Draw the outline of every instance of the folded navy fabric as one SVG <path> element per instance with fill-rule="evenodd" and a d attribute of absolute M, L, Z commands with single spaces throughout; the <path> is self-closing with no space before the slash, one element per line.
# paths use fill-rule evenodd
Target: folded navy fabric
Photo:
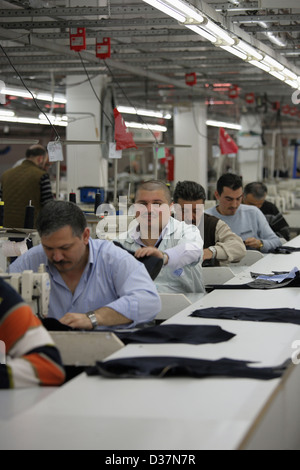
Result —
<path fill-rule="evenodd" d="M 291 360 L 277 367 L 255 367 L 252 362 L 243 361 L 224 358 L 217 360 L 208 360 L 180 357 L 158 357 L 132 357 L 99 362 L 94 367 L 86 371 L 88 375 L 99 375 L 108 378 L 158 378 L 187 377 L 202 378 L 220 376 L 220 377 L 245 378 L 268 380 L 274 379 L 282 376 Z"/>
<path fill-rule="evenodd" d="M 194 311 L 190 316 L 195 317 L 215 319 L 221 319 L 238 320 L 247 321 L 266 322 L 291 323 L 300 325 L 300 310 L 286 308 L 274 309 L 256 309 L 237 307 L 216 307 L 214 308 L 207 308 Z"/>
<path fill-rule="evenodd" d="M 158 326 L 150 327 L 133 332 L 116 333 L 119 338 L 124 344 L 137 343 L 182 343 L 193 344 L 218 343 L 230 340 L 235 334 L 226 331 L 216 325 L 160 325 Z"/>

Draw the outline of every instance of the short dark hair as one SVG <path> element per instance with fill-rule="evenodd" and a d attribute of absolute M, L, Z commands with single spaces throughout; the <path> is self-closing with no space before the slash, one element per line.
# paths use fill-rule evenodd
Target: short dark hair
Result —
<path fill-rule="evenodd" d="M 264 198 L 268 192 L 267 187 L 264 183 L 258 182 L 254 182 L 247 184 L 244 189 L 244 195 L 247 196 L 248 194 L 252 194 L 255 199 L 260 200 Z"/>
<path fill-rule="evenodd" d="M 180 198 L 184 200 L 189 201 L 203 200 L 203 203 L 206 199 L 206 193 L 204 188 L 199 184 L 195 182 L 191 181 L 184 181 L 182 182 L 178 182 L 176 185 L 173 195 L 173 199 L 176 204 Z"/>
<path fill-rule="evenodd" d="M 221 176 L 217 182 L 217 192 L 221 195 L 223 191 L 224 187 L 228 187 L 234 191 L 244 186 L 243 185 L 242 178 L 237 175 L 230 173 L 226 173 Z"/>
<path fill-rule="evenodd" d="M 85 215 L 79 207 L 75 203 L 66 201 L 57 200 L 53 200 L 46 203 L 38 214 L 37 221 L 37 229 L 40 236 L 47 236 L 67 226 L 71 227 L 74 236 L 81 237 L 87 225 L 87 221 Z"/>
<path fill-rule="evenodd" d="M 25 153 L 26 159 L 34 157 L 43 156 L 45 157 L 47 155 L 47 151 L 46 148 L 41 145 L 33 145 L 26 150 L 26 155 Z"/>
<path fill-rule="evenodd" d="M 151 191 L 158 190 L 163 190 L 167 199 L 169 204 L 171 204 L 172 200 L 171 192 L 169 187 L 165 182 L 158 180 L 152 179 L 154 180 L 150 180 L 140 183 L 142 184 L 139 184 L 136 190 L 136 194 L 141 190 Z"/>

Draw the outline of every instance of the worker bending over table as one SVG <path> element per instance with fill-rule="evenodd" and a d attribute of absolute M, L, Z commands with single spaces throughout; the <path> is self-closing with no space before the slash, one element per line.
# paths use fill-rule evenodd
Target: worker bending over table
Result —
<path fill-rule="evenodd" d="M 48 317 L 57 319 L 63 324 L 76 329 L 89 329 L 114 326 L 131 327 L 153 320 L 161 308 L 161 302 L 155 286 L 143 264 L 139 262 L 124 250 L 105 240 L 94 240 L 90 238 L 90 231 L 87 224 L 85 215 L 77 205 L 71 202 L 55 200 L 46 204 L 40 213 L 37 222 L 37 227 L 41 240 L 41 244 L 33 248 L 18 258 L 9 268 L 9 272 L 22 272 L 27 269 L 37 272 L 40 265 L 44 264 L 50 277 L 51 287 Z"/>
<path fill-rule="evenodd" d="M 117 241 L 121 243 L 125 249 L 135 252 L 135 257 L 139 259 L 147 256 L 155 256 L 164 260 L 164 266 L 154 281 L 160 293 L 205 293 L 202 271 L 203 241 L 197 227 L 178 221 L 171 216 L 172 206 L 173 206 L 170 189 L 165 183 L 158 180 L 151 180 L 143 183 L 138 186 L 135 197 L 136 225 L 118 237 Z"/>

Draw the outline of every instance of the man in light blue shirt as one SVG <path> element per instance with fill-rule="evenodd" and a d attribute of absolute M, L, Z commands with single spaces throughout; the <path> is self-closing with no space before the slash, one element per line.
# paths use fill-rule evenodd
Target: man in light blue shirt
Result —
<path fill-rule="evenodd" d="M 243 190 L 241 178 L 233 174 L 224 174 L 219 179 L 217 183 L 217 189 L 215 192 L 215 196 L 218 202 L 217 206 L 206 210 L 206 213 L 217 217 L 227 223 L 233 232 L 240 236 L 244 242 L 247 249 L 257 250 L 266 253 L 282 245 L 280 238 L 276 235 L 270 227 L 265 217 L 260 210 L 255 207 L 242 204 L 243 196 Z"/>
<path fill-rule="evenodd" d="M 34 247 L 10 265 L 9 272 L 21 272 L 25 270 L 37 271 L 40 265 L 44 264 L 50 277 L 51 285 L 49 312 L 48 317 L 56 319 L 68 326 L 78 329 L 88 329 L 117 326 L 130 327 L 150 321 L 159 313 L 161 306 L 160 299 L 155 286 L 148 273 L 145 266 L 125 251 L 108 241 L 91 239 L 84 214 L 76 204 L 63 201 L 50 201 L 40 212 L 37 223 L 37 227 L 41 240 L 41 245 Z"/>

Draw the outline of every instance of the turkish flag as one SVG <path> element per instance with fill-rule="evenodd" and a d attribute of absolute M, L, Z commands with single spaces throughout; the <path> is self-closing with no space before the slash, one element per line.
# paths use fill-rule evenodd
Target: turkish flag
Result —
<path fill-rule="evenodd" d="M 234 141 L 225 130 L 225 129 L 221 127 L 219 133 L 219 143 L 222 155 L 229 154 L 237 154 L 239 149 L 237 145 Z"/>
<path fill-rule="evenodd" d="M 132 135 L 128 130 L 126 126 L 123 118 L 119 111 L 115 108 L 114 110 L 115 126 L 115 132 L 116 150 L 122 150 L 130 148 L 137 148 Z"/>

